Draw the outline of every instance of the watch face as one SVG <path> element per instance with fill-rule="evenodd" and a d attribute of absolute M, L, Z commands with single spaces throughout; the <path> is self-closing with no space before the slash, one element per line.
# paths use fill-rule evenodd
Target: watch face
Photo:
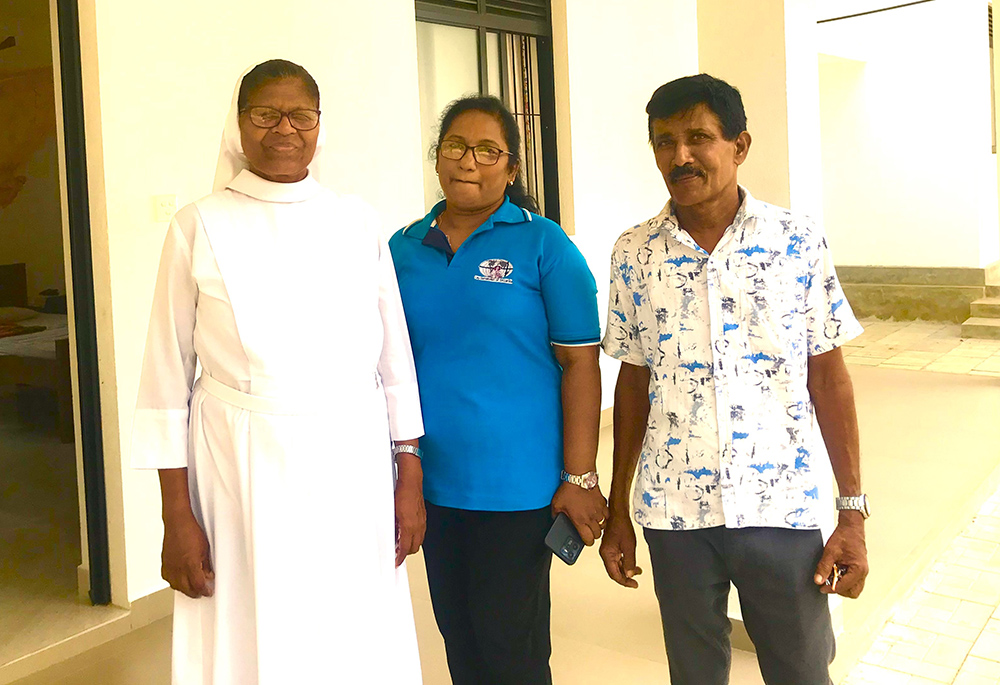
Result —
<path fill-rule="evenodd" d="M 588 490 L 592 489 L 596 487 L 598 483 L 598 474 L 595 472 L 591 472 L 584 477 L 583 482 L 583 487 Z"/>

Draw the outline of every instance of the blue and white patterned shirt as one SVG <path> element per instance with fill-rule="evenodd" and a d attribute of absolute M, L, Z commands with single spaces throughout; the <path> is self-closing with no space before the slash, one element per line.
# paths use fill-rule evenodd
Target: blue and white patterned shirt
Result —
<path fill-rule="evenodd" d="M 670 202 L 658 216 L 621 234 L 612 253 L 609 313 L 603 348 L 612 358 L 650 369 L 650 413 L 639 462 L 634 499 L 635 521 L 647 528 L 687 530 L 717 526 L 746 527 L 817 528 L 829 501 L 820 501 L 821 479 L 830 479 L 828 456 L 817 426 L 807 386 L 807 359 L 842 345 L 863 332 L 841 290 L 823 231 L 809 219 L 755 199 L 741 187 L 743 202 L 734 220 L 710 255 L 679 226 Z"/>

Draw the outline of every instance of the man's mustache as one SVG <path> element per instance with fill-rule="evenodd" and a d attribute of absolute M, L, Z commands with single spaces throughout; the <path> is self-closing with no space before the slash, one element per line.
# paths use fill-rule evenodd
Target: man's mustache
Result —
<path fill-rule="evenodd" d="M 688 176 L 693 176 L 704 177 L 704 172 L 692 166 L 683 166 L 674 168 L 668 175 L 671 182 L 677 182 Z"/>

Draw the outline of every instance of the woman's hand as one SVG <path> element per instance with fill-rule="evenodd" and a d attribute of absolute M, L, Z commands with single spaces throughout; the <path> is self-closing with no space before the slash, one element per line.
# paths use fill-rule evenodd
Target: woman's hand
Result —
<path fill-rule="evenodd" d="M 396 567 L 400 566 L 408 555 L 416 553 L 422 544 L 426 529 L 426 513 L 422 491 L 422 470 L 420 459 L 414 455 L 400 452 L 397 456 L 397 480 L 395 494 L 395 509 L 397 534 Z"/>
<path fill-rule="evenodd" d="M 212 596 L 214 592 L 214 576 L 208 539 L 193 513 L 189 496 L 188 472 L 186 468 L 159 469 L 164 535 L 161 562 L 161 576 L 174 589 L 193 599 Z"/>
<path fill-rule="evenodd" d="M 209 542 L 205 533 L 191 513 L 186 516 L 181 516 L 165 521 L 163 545 L 161 559 L 161 576 L 169 583 L 170 587 L 181 592 L 190 598 L 211 597 L 214 593 L 214 573 L 211 562 Z"/>
<path fill-rule="evenodd" d="M 586 545 L 591 546 L 601 535 L 604 523 L 608 513 L 607 502 L 597 486 L 590 490 L 568 483 L 562 483 L 554 495 L 552 502 L 552 511 L 553 517 L 561 512 L 566 514 L 573 523 Z"/>

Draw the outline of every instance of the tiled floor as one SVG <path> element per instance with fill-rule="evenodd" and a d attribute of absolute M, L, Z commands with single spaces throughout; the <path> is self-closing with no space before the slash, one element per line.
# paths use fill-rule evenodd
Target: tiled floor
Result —
<path fill-rule="evenodd" d="M 1000 539 L 1000 492 L 985 503 L 976 517 L 926 574 L 908 597 L 897 606 L 872 647 L 846 680 L 844 685 L 916 685 L 926 683 L 953 683 L 957 685 L 986 685 L 1000 682 Z"/>
<path fill-rule="evenodd" d="M 995 492 L 972 521 L 937 560 L 912 591 L 893 611 L 871 648 L 845 680 L 843 685 L 917 685 L 940 683 L 959 685 L 994 685 L 1000 682 L 1000 491 Z M 959 325 L 933 322 L 900 322 L 866 321 L 866 332 L 845 349 L 848 364 L 878 367 L 1000 377 L 1000 341 L 959 339 Z"/>

